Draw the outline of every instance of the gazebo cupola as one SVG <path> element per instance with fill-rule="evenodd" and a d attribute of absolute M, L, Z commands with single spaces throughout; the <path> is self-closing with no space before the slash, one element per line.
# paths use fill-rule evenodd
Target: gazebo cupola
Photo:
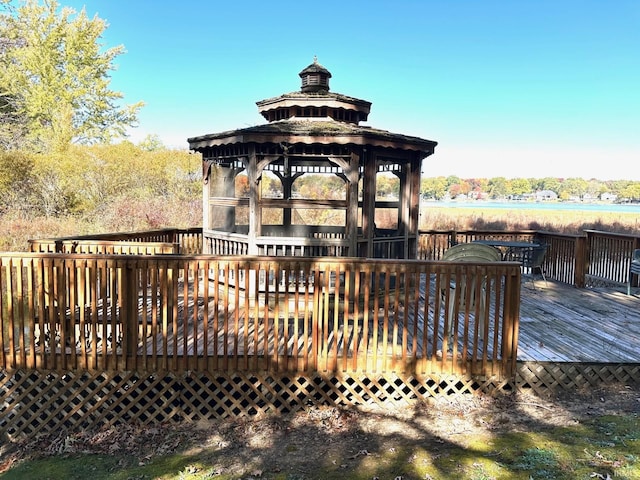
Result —
<path fill-rule="evenodd" d="M 269 122 L 263 125 L 189 138 L 189 148 L 202 154 L 204 183 L 203 192 L 203 221 L 204 251 L 213 254 L 340 256 L 411 258 L 415 256 L 418 228 L 420 176 L 422 160 L 434 152 L 437 142 L 359 125 L 367 120 L 371 106 L 370 102 L 331 91 L 329 87 L 330 72 L 315 60 L 300 72 L 301 90 L 257 102 L 258 112 Z M 390 178 L 395 191 L 387 189 Z"/>
<path fill-rule="evenodd" d="M 324 67 L 317 62 L 317 57 L 314 58 L 314 63 L 302 70 L 299 74 L 302 80 L 302 86 L 301 91 L 305 93 L 311 92 L 328 91 L 330 90 L 329 85 L 329 80 L 331 77 L 331 73 Z"/>
<path fill-rule="evenodd" d="M 333 75 L 314 58 L 314 62 L 299 73 L 302 85 L 300 91 L 286 94 L 257 102 L 258 109 L 265 119 L 270 122 L 286 119 L 297 118 L 331 119 L 342 122 L 357 124 L 362 121 L 366 121 L 370 111 L 371 103 L 366 101 L 340 94 L 330 92 L 329 85 L 329 79 Z"/>

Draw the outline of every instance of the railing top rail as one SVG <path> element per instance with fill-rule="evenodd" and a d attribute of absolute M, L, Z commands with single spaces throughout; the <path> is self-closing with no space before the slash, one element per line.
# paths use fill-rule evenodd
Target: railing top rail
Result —
<path fill-rule="evenodd" d="M 534 234 L 538 232 L 538 230 L 525 229 L 519 230 L 497 230 L 489 229 L 485 230 L 479 229 L 464 229 L 460 230 L 456 229 L 449 229 L 445 230 L 435 229 L 420 229 L 418 233 L 421 234 L 439 234 L 437 233 L 445 234 L 449 233 L 468 234 L 497 234 L 501 235 L 518 234 Z"/>
<path fill-rule="evenodd" d="M 626 233 L 607 232 L 603 231 L 587 229 L 583 231 L 588 235 L 592 235 L 612 237 L 623 238 L 627 238 L 640 239 L 640 234 Z"/>
<path fill-rule="evenodd" d="M 35 239 L 30 239 L 29 243 L 62 241 L 71 240 L 112 240 L 117 241 L 146 236 L 144 237 L 168 234 L 178 234 L 201 233 L 203 228 L 199 227 L 194 227 L 192 228 L 177 229 L 175 228 L 168 228 L 144 231 L 119 232 L 113 233 L 99 233 L 73 236 Z"/>
<path fill-rule="evenodd" d="M 536 232 L 538 233 L 536 234 L 543 236 L 549 236 L 565 238 L 573 238 L 571 239 L 579 238 L 583 238 L 586 236 L 582 233 L 578 234 L 566 233 L 559 232 L 545 231 L 541 230 Z"/>
<path fill-rule="evenodd" d="M 49 244 L 49 243 L 65 245 L 89 245 L 122 246 L 137 246 L 141 245 L 146 246 L 164 246 L 177 244 L 174 242 L 148 241 L 122 240 L 114 240 L 92 239 L 81 240 L 75 239 L 66 239 L 62 240 L 53 240 L 35 241 L 34 244 L 45 243 Z"/>
<path fill-rule="evenodd" d="M 463 262 L 431 260 L 403 259 L 400 264 L 397 259 L 380 259 L 357 257 L 335 257 L 269 256 L 247 256 L 243 255 L 231 256 L 192 255 L 171 254 L 143 255 L 134 254 L 125 256 L 117 254 L 54 253 L 26 252 L 0 252 L 0 260 L 11 259 L 38 259 L 61 260 L 90 260 L 113 261 L 121 263 L 134 262 L 151 262 L 155 261 L 164 262 L 193 262 L 209 260 L 215 260 L 225 263 L 237 263 L 241 265 L 261 264 L 268 263 L 289 264 L 293 263 L 302 264 L 312 264 L 313 266 L 348 265 L 355 263 L 372 266 L 378 265 L 385 268 L 394 267 L 398 269 L 404 269 L 408 267 L 418 267 L 422 265 L 443 266 L 462 264 L 466 266 L 472 266 L 477 263 L 488 267 L 506 267 L 515 271 L 519 271 L 520 263 L 508 261 L 488 262 Z"/>
<path fill-rule="evenodd" d="M 221 238 L 237 238 L 247 240 L 247 234 L 231 232 L 225 232 L 218 230 L 208 230 L 204 229 L 202 233 L 206 233 L 208 237 Z"/>

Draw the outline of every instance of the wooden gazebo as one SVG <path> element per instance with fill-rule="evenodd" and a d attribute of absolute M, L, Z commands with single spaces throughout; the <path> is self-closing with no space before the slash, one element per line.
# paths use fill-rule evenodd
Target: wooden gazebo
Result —
<path fill-rule="evenodd" d="M 203 224 L 204 252 L 214 254 L 333 256 L 354 256 L 374 258 L 415 258 L 418 229 L 421 160 L 434 153 L 436 142 L 359 125 L 368 118 L 371 102 L 329 91 L 331 73 L 314 59 L 313 63 L 299 73 L 302 81 L 301 90 L 257 102 L 258 110 L 269 123 L 263 125 L 189 138 L 189 148 L 202 154 L 204 183 L 203 194 Z M 397 176 L 397 191 L 385 197 L 378 194 L 378 178 L 390 175 Z"/>

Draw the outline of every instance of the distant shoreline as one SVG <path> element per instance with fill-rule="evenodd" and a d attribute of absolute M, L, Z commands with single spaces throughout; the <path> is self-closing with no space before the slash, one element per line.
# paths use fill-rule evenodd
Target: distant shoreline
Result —
<path fill-rule="evenodd" d="M 551 201 L 538 202 L 522 201 L 486 201 L 482 200 L 466 201 L 442 201 L 422 200 L 420 207 L 425 208 L 483 209 L 497 209 L 516 210 L 525 209 L 530 210 L 561 211 L 559 210 L 623 213 L 635 213 L 640 215 L 640 204 L 619 204 L 603 202 L 591 202 L 587 203 L 581 202 Z"/>

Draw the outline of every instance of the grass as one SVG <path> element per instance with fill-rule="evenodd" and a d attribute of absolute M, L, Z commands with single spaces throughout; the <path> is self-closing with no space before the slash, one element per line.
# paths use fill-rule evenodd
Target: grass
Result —
<path fill-rule="evenodd" d="M 636 213 L 620 212 L 611 212 L 540 209 L 515 209 L 483 208 L 480 203 L 478 207 L 470 208 L 442 207 L 434 208 L 422 208 L 420 222 L 420 229 L 445 230 L 453 229 L 462 230 L 535 230 L 548 231 L 571 234 L 578 234 L 587 229 L 599 230 L 622 233 L 632 233 L 640 231 L 640 220 Z"/>
<path fill-rule="evenodd" d="M 616 416 L 608 415 L 594 416 L 570 426 L 532 429 L 528 431 L 506 431 L 461 437 L 456 441 L 425 435 L 420 438 L 381 438 L 366 438 L 367 443 L 376 447 L 352 456 L 336 448 L 311 469 L 303 469 L 294 459 L 304 454 L 304 447 L 287 448 L 278 453 L 268 446 L 247 456 L 250 460 L 238 467 L 238 458 L 246 456 L 241 449 L 185 445 L 182 451 L 141 462 L 132 455 L 97 455 L 75 454 L 37 458 L 17 464 L 0 477 L 8 480 L 31 479 L 107 479 L 120 480 L 137 479 L 184 480 L 218 479 L 222 480 L 254 478 L 280 480 L 306 479 L 341 480 L 401 479 L 526 480 L 558 480 L 597 479 L 640 480 L 640 419 L 635 413 Z M 273 468 L 274 454 L 287 467 Z M 235 462 L 236 467 L 232 472 L 228 466 Z M 359 430 L 353 435 L 364 435 Z"/>

